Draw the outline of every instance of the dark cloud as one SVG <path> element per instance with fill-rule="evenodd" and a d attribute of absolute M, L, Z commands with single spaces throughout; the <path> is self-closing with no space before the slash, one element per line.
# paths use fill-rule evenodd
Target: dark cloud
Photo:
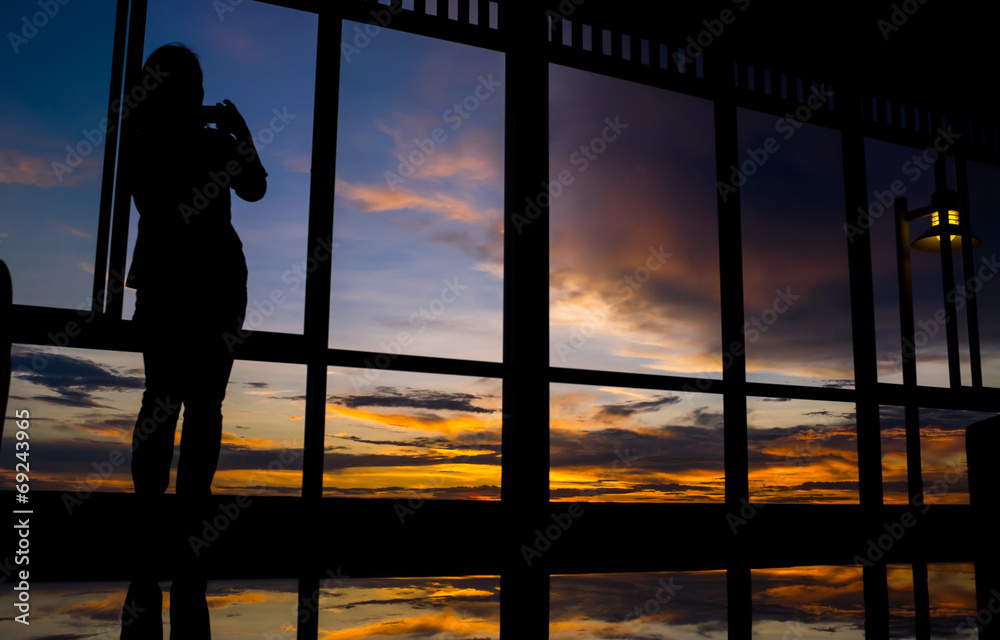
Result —
<path fill-rule="evenodd" d="M 829 388 L 854 388 L 854 379 L 838 379 L 836 380 L 829 380 L 825 382 L 823 386 Z"/>
<path fill-rule="evenodd" d="M 383 582 L 376 579 L 360 581 L 368 584 L 357 585 L 352 579 L 352 584 L 361 589 L 368 587 L 383 590 L 387 588 L 404 590 L 409 593 L 423 591 L 444 592 L 444 594 L 434 597 L 429 595 L 406 598 L 384 598 L 352 601 L 347 603 L 338 602 L 338 608 L 348 609 L 366 605 L 408 605 L 416 609 L 435 608 L 445 603 L 450 606 L 465 609 L 485 603 L 499 603 L 498 579 L 471 578 L 458 580 L 434 579 L 423 581 L 418 579 L 405 583 L 398 580 Z M 450 589 L 459 590 L 476 590 L 486 593 L 476 594 L 449 595 L 446 590 Z"/>
<path fill-rule="evenodd" d="M 602 496 L 639 493 L 647 492 L 651 494 L 676 494 L 680 496 L 687 496 L 693 493 L 700 494 L 705 491 L 706 486 L 679 484 L 681 483 L 639 483 L 619 488 L 602 486 L 600 480 L 596 486 L 588 487 L 554 489 L 550 491 L 550 498 L 556 500 L 595 496 Z"/>
<path fill-rule="evenodd" d="M 919 419 L 921 427 L 935 426 L 947 431 L 964 431 L 969 425 L 996 415 L 991 413 L 957 410 L 920 408 Z"/>
<path fill-rule="evenodd" d="M 214 495 L 223 495 L 227 493 L 246 495 L 277 495 L 298 497 L 302 494 L 301 486 L 290 486 L 274 485 L 266 483 L 266 479 L 263 475 L 259 477 L 262 482 L 249 484 L 226 484 L 217 479 L 213 481 L 212 490 Z"/>
<path fill-rule="evenodd" d="M 130 442 L 132 432 L 136 422 L 136 417 L 132 415 L 120 418 L 110 418 L 74 421 L 57 420 L 51 427 L 52 431 L 66 434 L 65 437 L 73 437 L 83 440 L 90 440 L 102 437 L 113 437 L 120 442 Z M 33 416 L 32 421 L 39 420 Z"/>
<path fill-rule="evenodd" d="M 269 388 L 270 384 L 266 382 L 261 382 L 244 382 L 240 384 L 244 384 L 243 385 L 258 389 L 262 389 Z"/>
<path fill-rule="evenodd" d="M 473 394 L 457 392 L 452 393 L 406 387 L 402 392 L 393 387 L 378 386 L 375 393 L 366 395 L 330 396 L 329 400 L 349 408 L 368 407 L 391 407 L 448 411 L 463 411 L 475 413 L 492 413 L 498 410 L 475 406 L 473 402 L 489 396 L 478 396 Z"/>
<path fill-rule="evenodd" d="M 883 491 L 887 494 L 894 493 L 896 494 L 907 495 L 909 486 L 907 480 L 891 480 L 889 481 L 883 481 Z"/>
<path fill-rule="evenodd" d="M 649 400 L 631 401 L 601 405 L 597 414 L 598 418 L 602 418 L 606 421 L 621 417 L 625 417 L 640 413 L 654 412 L 661 407 L 675 404 L 683 400 L 679 396 L 667 395 L 665 396 L 657 396 Z"/>
<path fill-rule="evenodd" d="M 846 411 L 842 412 L 838 411 L 822 410 L 816 410 L 818 411 L 807 412 L 802 414 L 811 416 L 816 415 L 832 418 L 836 418 L 845 421 L 854 423 L 857 415 L 851 411 Z M 821 424 L 816 426 L 822 426 Z"/>
<path fill-rule="evenodd" d="M 301 470 L 303 463 L 303 453 L 301 448 L 273 449 L 263 449 L 235 443 L 223 443 L 221 447 L 218 470 L 265 470 L 271 468 L 291 470 Z"/>
<path fill-rule="evenodd" d="M 500 465 L 500 457 L 498 453 L 488 453 L 459 456 L 452 456 L 435 453 L 389 454 L 365 453 L 339 453 L 327 451 L 324 460 L 324 468 L 329 471 L 348 468 L 367 467 L 409 467 L 448 464 L 475 464 Z M 434 473 L 445 473 L 439 470 Z"/>
<path fill-rule="evenodd" d="M 856 481 L 809 481 L 796 486 L 795 489 L 805 490 L 816 489 L 848 489 L 857 491 L 860 483 Z"/>
<path fill-rule="evenodd" d="M 724 628 L 727 617 L 726 571 L 705 571 L 700 572 L 643 573 L 552 576 L 550 580 L 550 617 L 553 622 L 586 619 L 611 623 L 620 623 L 630 614 L 635 618 L 636 608 L 640 609 L 642 620 L 663 622 L 673 625 L 703 625 L 706 635 L 709 630 Z M 649 600 L 664 596 L 663 583 L 675 589 L 668 602 L 662 603 L 659 611 L 653 614 L 643 610 Z M 605 638 L 620 637 L 621 628 L 609 630 Z M 629 638 L 642 636 L 627 633 Z"/>
<path fill-rule="evenodd" d="M 748 434 L 748 460 L 751 467 L 757 469 L 778 466 L 784 467 L 790 463 L 845 463 L 852 466 L 857 466 L 857 450 L 856 431 L 852 425 L 832 425 L 828 428 L 816 425 L 798 425 L 793 427 L 757 428 L 750 428 Z"/>
<path fill-rule="evenodd" d="M 479 432 L 488 434 L 486 439 L 465 438 L 456 441 L 443 438 L 420 437 L 409 440 L 379 440 L 365 439 L 354 435 L 336 436 L 332 435 L 328 437 L 346 440 L 363 444 L 428 449 L 471 450 L 491 450 L 497 453 L 501 450 L 500 433 Z M 462 440 L 472 440 L 467 442 Z"/>
<path fill-rule="evenodd" d="M 723 427 L 724 421 L 724 417 L 722 412 L 712 411 L 707 407 L 700 407 L 693 410 L 690 415 L 690 419 L 699 427 L 713 427 L 719 429 Z"/>
<path fill-rule="evenodd" d="M 37 460 L 33 449 L 32 461 L 44 464 L 45 478 L 32 476 L 32 489 L 51 491 L 66 491 L 87 490 L 90 482 L 92 490 L 110 490 L 96 486 L 103 481 L 110 481 L 112 476 L 127 476 L 130 480 L 131 440 L 123 442 L 100 442 L 83 438 L 47 440 L 43 450 L 39 450 Z M 0 469 L 4 468 L 8 465 L 11 470 L 17 460 L 11 457 Z"/>
<path fill-rule="evenodd" d="M 67 390 L 63 390 L 61 396 L 39 396 L 32 399 L 44 403 L 59 406 L 64 406 L 78 408 L 88 408 L 113 409 L 111 406 L 98 403 L 91 399 L 90 395 L 84 392 Z"/>
<path fill-rule="evenodd" d="M 94 408 L 111 408 L 94 401 L 90 394 L 100 391 L 120 391 L 145 388 L 142 376 L 125 373 L 108 366 L 98 364 L 86 359 L 51 353 L 34 353 L 25 349 L 17 349 L 12 352 L 11 360 L 13 373 L 17 378 L 50 389 L 59 395 L 52 397 L 37 396 L 35 400 L 63 406 Z"/>
<path fill-rule="evenodd" d="M 340 497 L 383 497 L 388 496 L 411 497 L 415 490 L 425 499 L 485 499 L 500 499 L 500 487 L 492 485 L 480 485 L 478 486 L 432 487 L 421 489 L 410 487 L 393 486 L 370 488 L 347 488 L 329 487 L 325 489 L 324 495 Z"/>
<path fill-rule="evenodd" d="M 683 473 L 688 471 L 708 469 L 721 474 L 723 470 L 723 432 L 721 427 L 664 426 L 654 430 L 640 432 L 614 428 L 586 431 L 553 430 L 550 434 L 550 464 L 553 469 L 561 467 L 592 467 L 604 469 L 611 475 L 615 472 L 644 471 Z"/>

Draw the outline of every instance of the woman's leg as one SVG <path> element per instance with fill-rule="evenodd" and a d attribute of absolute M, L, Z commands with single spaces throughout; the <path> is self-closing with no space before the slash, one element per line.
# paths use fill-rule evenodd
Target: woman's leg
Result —
<path fill-rule="evenodd" d="M 143 355 L 146 378 L 141 408 L 133 431 L 131 468 L 135 492 L 140 495 L 153 496 L 163 495 L 169 484 L 169 476 L 176 428 L 181 405 L 184 399 L 179 381 L 183 372 L 179 370 L 175 345 L 161 343 L 148 345 Z"/>
<path fill-rule="evenodd" d="M 209 344 L 201 351 L 191 354 L 185 397 L 184 421 L 181 433 L 180 454 L 177 477 L 177 495 L 204 497 L 211 494 L 211 486 L 217 467 L 221 447 L 222 425 L 222 406 L 234 360 L 231 353 L 215 344 Z"/>
<path fill-rule="evenodd" d="M 184 424 L 182 429 L 180 458 L 178 464 L 177 495 L 200 497 L 211 495 L 211 486 L 218 464 L 221 447 L 222 425 L 222 406 L 234 361 L 231 338 L 242 324 L 246 306 L 245 284 L 214 318 L 206 317 L 204 324 L 206 333 L 191 341 L 192 346 L 186 379 Z"/>

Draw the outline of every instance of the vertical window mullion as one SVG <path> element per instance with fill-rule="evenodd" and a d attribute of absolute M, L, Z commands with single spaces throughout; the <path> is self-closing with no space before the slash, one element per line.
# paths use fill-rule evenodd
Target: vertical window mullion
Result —
<path fill-rule="evenodd" d="M 859 485 L 859 498 L 867 532 L 879 531 L 882 523 L 883 487 L 879 406 L 876 390 L 878 380 L 875 335 L 875 314 L 870 232 L 850 233 L 855 228 L 870 229 L 868 221 L 861 222 L 858 215 L 867 215 L 867 174 L 864 137 L 861 128 L 860 115 L 856 110 L 840 111 L 846 222 L 845 227 L 848 253 L 856 400 L 856 419 Z M 889 637 L 889 601 L 887 569 L 884 560 L 863 568 L 865 615 L 865 632 L 867 637 Z M 841 88 L 842 94 L 847 96 L 844 104 L 855 104 L 857 99 L 854 87 Z"/>
<path fill-rule="evenodd" d="M 720 284 L 721 347 L 723 351 L 723 393 L 725 493 L 727 509 L 730 513 L 737 512 L 742 503 L 749 500 L 749 478 L 746 394 L 746 357 L 743 331 L 744 313 L 741 216 L 739 186 L 734 192 L 718 193 Z M 731 58 L 720 50 L 716 65 L 706 70 L 706 76 L 714 85 L 716 175 L 718 184 L 728 184 L 731 170 L 739 161 L 736 96 L 733 76 L 725 71 L 732 68 Z M 735 560 L 727 567 L 728 617 L 729 638 L 751 638 L 752 617 L 749 560 L 746 549 L 736 540 Z"/>
<path fill-rule="evenodd" d="M 101 197 L 100 202 L 91 308 L 96 313 L 103 312 L 112 216 L 112 208 L 114 201 L 115 171 L 120 145 L 112 144 L 110 140 L 106 143 L 103 163 Z M 108 137 L 117 132 L 120 141 L 120 125 L 119 110 L 112 106 L 122 97 L 122 84 L 125 65 L 126 45 L 128 34 L 129 0 L 118 0 L 111 69 L 111 75 L 108 102 Z"/>
<path fill-rule="evenodd" d="M 131 199 L 131 186 L 126 178 L 127 163 L 118 163 L 115 181 L 114 205 L 111 223 L 110 267 L 105 299 L 105 315 L 113 320 L 118 320 L 122 317 Z M 142 72 L 144 41 L 147 11 L 147 0 L 131 0 L 129 20 L 127 50 L 125 60 L 125 78 L 124 91 L 127 93 L 139 83 Z M 129 130 L 123 119 L 119 137 L 119 147 L 127 149 Z"/>
<path fill-rule="evenodd" d="M 525 201 L 534 202 L 548 179 L 549 116 L 547 42 L 547 17 L 532 3 L 505 4 L 504 28 L 506 97 L 505 124 L 504 289 L 502 473 L 501 489 L 504 526 L 501 585 L 501 638 L 546 637 L 548 622 L 548 573 L 542 561 L 528 565 L 520 549 L 544 523 L 548 511 L 549 435 L 549 356 L 548 269 L 549 225 L 547 204 L 537 216 L 526 216 Z M 526 225 L 515 224 L 515 215 L 532 221 Z"/>
<path fill-rule="evenodd" d="M 974 257 L 972 247 L 972 225 L 968 187 L 967 163 L 965 153 L 956 156 L 956 185 L 960 200 L 960 222 L 963 238 L 962 257 L 963 282 L 967 284 L 962 290 L 966 303 L 966 307 L 971 375 L 971 385 L 980 389 L 983 385 L 978 306 L 977 294 L 967 285 L 975 273 Z M 964 147 L 964 138 L 957 142 Z"/>
<path fill-rule="evenodd" d="M 317 500 L 323 495 L 323 455 L 325 432 L 326 383 L 327 375 L 332 262 L 325 247 L 332 247 L 340 75 L 340 56 L 342 29 L 342 18 L 333 14 L 332 8 L 319 15 L 313 139 L 310 181 L 307 263 L 316 267 L 306 274 L 304 333 L 307 368 L 305 428 L 303 472 L 303 498 Z"/>

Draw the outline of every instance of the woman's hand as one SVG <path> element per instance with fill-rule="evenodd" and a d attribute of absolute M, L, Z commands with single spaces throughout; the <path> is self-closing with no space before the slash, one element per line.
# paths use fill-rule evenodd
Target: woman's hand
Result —
<path fill-rule="evenodd" d="M 234 178 L 232 185 L 237 195 L 244 200 L 252 202 L 261 199 L 266 191 L 266 172 L 261 164 L 251 133 L 244 119 L 234 104 L 227 99 L 222 103 L 216 103 L 223 115 L 216 124 L 219 130 L 232 135 L 236 138 L 240 164 L 242 169 L 238 177 Z"/>
<path fill-rule="evenodd" d="M 226 99 L 221 103 L 217 103 L 217 107 L 221 109 L 224 115 L 218 120 L 217 127 L 223 131 L 232 134 L 239 140 L 243 140 L 250 137 L 250 132 L 243 117 L 235 106 L 230 100 Z"/>

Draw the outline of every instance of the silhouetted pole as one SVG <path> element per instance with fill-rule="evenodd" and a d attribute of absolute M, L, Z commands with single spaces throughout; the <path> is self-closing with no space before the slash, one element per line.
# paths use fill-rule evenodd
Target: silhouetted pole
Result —
<path fill-rule="evenodd" d="M 12 302 L 12 284 L 9 270 L 4 262 L 0 259 L 0 357 L 3 361 L 0 365 L 0 441 L 2 441 L 3 429 L 3 423 L 5 422 L 11 376 L 11 346 L 12 324 L 11 312 Z"/>
<path fill-rule="evenodd" d="M 544 558 L 529 562 L 519 549 L 533 540 L 537 529 L 545 529 L 549 506 L 549 356 L 548 279 L 549 207 L 539 203 L 539 191 L 549 178 L 548 129 L 549 66 L 546 49 L 548 42 L 547 18 L 540 3 L 504 3 L 506 62 L 506 141 L 504 263 L 503 402 L 504 414 L 502 428 L 503 454 L 501 488 L 505 547 L 502 551 L 500 623 L 504 640 L 545 637 L 548 628 L 549 580 Z M 528 225 L 515 224 L 517 215 L 531 221 Z M 534 214 L 527 205 L 538 203 Z"/>
<path fill-rule="evenodd" d="M 976 624 L 980 625 L 979 640 L 1000 640 L 1000 557 L 995 518 L 1000 511 L 1000 470 L 997 465 L 996 457 L 1000 447 L 1000 415 L 970 425 L 966 431 L 966 442 L 969 477 L 970 500 L 972 505 L 974 528 L 971 535 L 974 545 L 975 571 L 977 602 Z"/>
<path fill-rule="evenodd" d="M 906 198 L 895 198 L 895 220 L 897 251 L 897 272 L 899 296 L 901 343 L 900 361 L 902 369 L 905 400 L 904 404 L 908 494 L 911 508 L 917 508 L 923 506 L 923 496 L 921 470 L 919 416 L 916 402 L 917 384 L 915 332 L 910 251 L 909 224 L 907 220 L 908 203 Z M 929 598 L 927 578 L 927 564 L 917 545 L 918 556 L 913 559 L 912 570 L 914 595 L 916 636 L 918 640 L 928 640 L 930 636 Z"/>
<path fill-rule="evenodd" d="M 961 388 L 961 374 L 959 350 L 957 311 L 955 297 L 955 280 L 953 254 L 950 235 L 942 234 L 940 238 L 944 308 L 946 313 L 945 326 L 948 354 L 949 383 L 951 388 L 956 389 Z M 936 192 L 934 204 L 939 214 L 939 219 L 946 223 L 949 219 L 948 211 L 950 204 L 945 196 L 947 188 L 945 157 L 942 153 L 934 163 L 935 170 Z M 965 216 L 966 212 L 961 212 L 960 216 Z"/>

